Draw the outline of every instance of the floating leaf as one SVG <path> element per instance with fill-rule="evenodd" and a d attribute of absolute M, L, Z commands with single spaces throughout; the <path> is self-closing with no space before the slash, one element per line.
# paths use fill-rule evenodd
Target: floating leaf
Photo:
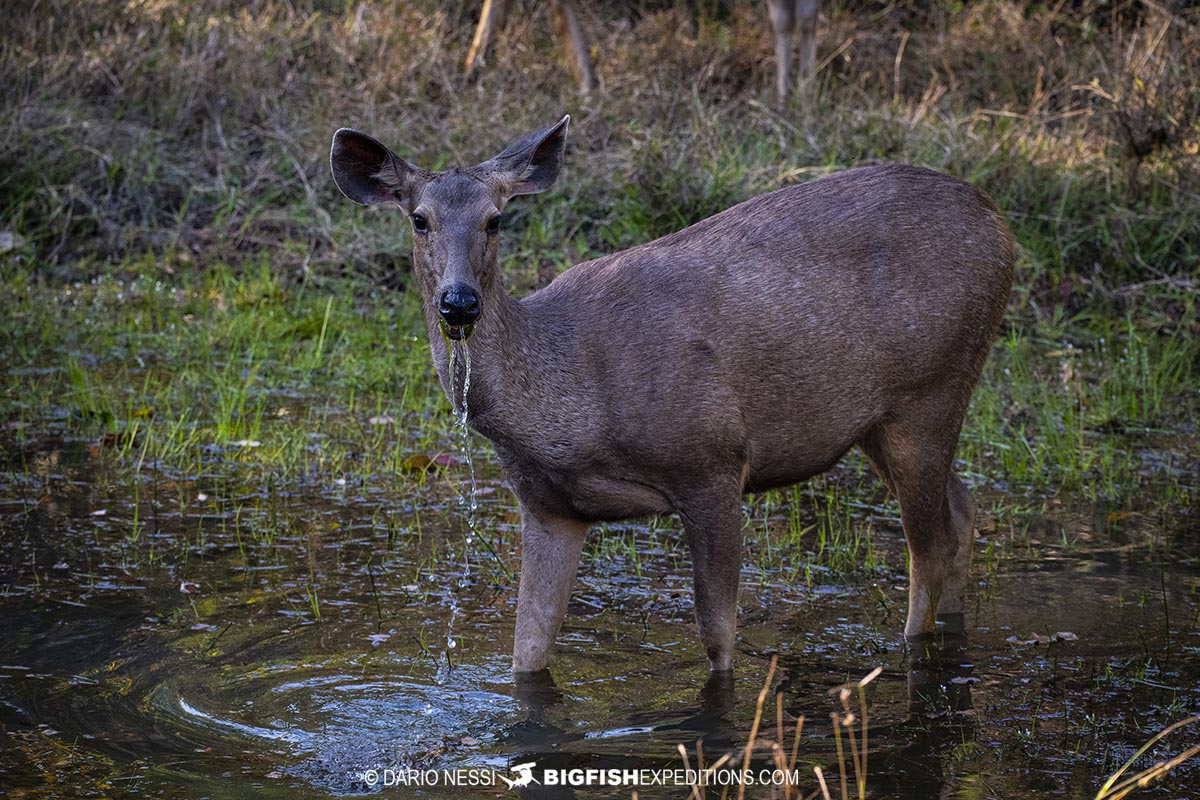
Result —
<path fill-rule="evenodd" d="M 179 592 L 188 594 L 197 593 L 201 590 L 198 584 L 185 580 L 180 583 Z"/>

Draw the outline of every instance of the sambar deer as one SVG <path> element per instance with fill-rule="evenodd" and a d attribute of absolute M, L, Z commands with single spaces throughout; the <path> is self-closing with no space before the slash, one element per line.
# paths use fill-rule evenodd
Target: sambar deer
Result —
<path fill-rule="evenodd" d="M 860 447 L 899 502 L 911 565 L 906 635 L 930 634 L 939 612 L 960 625 L 973 539 L 974 502 L 951 467 L 964 414 L 1002 319 L 1013 277 L 1014 244 L 1004 220 L 986 194 L 965 182 L 924 169 L 894 164 L 853 169 L 756 197 L 658 240 L 575 266 L 519 301 L 506 294 L 497 265 L 499 220 L 510 198 L 546 191 L 561 172 L 569 116 L 473 167 L 433 173 L 408 163 L 373 138 L 347 128 L 336 132 L 330 160 L 335 181 L 345 196 L 361 204 L 397 204 L 412 220 L 414 264 L 436 369 L 446 394 L 454 400 L 465 376 L 451 373 L 450 347 L 469 337 L 471 372 L 467 401 L 470 425 L 490 441 L 519 501 L 523 530 L 513 665 L 518 674 L 545 669 L 563 620 L 590 522 L 678 513 L 693 559 L 696 618 L 712 671 L 730 670 L 734 651 L 744 493 L 788 485 L 824 472 L 854 445 Z"/>

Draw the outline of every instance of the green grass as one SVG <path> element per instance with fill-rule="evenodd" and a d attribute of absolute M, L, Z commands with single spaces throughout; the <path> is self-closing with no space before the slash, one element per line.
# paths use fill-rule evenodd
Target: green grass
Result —
<path fill-rule="evenodd" d="M 778 113 L 771 107 L 770 38 L 760 3 L 733 3 L 727 14 L 654 3 L 631 25 L 617 25 L 617 4 L 596 3 L 583 18 L 604 90 L 589 101 L 577 96 L 550 37 L 549 11 L 540 3 L 511 20 L 477 83 L 459 75 L 475 5 L 420 2 L 397 5 L 212 1 L 192 3 L 60 3 L 15 9 L 0 54 L 5 134 L 0 140 L 0 231 L 15 234 L 15 248 L 0 255 L 3 316 L 0 356 L 9 377 L 0 389 L 1 439 L 16 453 L 52 435 L 86 439 L 121 481 L 150 468 L 185 477 L 225 472 L 256 486 L 404 483 L 417 492 L 453 493 L 461 476 L 416 470 L 409 458 L 457 450 L 449 403 L 434 380 L 410 271 L 408 229 L 394 212 L 358 208 L 335 192 L 326 157 L 333 129 L 353 124 L 429 169 L 478 161 L 568 110 L 574 117 L 563 180 L 552 191 L 506 209 L 501 261 L 511 289 L 527 293 L 573 263 L 663 235 L 760 192 L 866 162 L 907 161 L 958 174 L 986 189 L 1007 214 L 1020 246 L 1018 281 L 1008 318 L 965 425 L 958 465 L 979 492 L 1007 494 L 988 513 L 1017 519 L 1062 493 L 1117 510 L 1152 510 L 1164 516 L 1197 502 L 1197 264 L 1200 257 L 1200 136 L 1194 99 L 1200 87 L 1200 38 L 1196 10 L 1005 2 L 954 4 L 830 5 L 823 23 L 820 57 L 831 56 L 811 90 Z M 799 548 L 815 566 L 842 575 L 878 569 L 877 522 L 894 527 L 895 510 L 860 460 L 804 488 L 750 500 L 764 566 Z"/>
<path fill-rule="evenodd" d="M 403 460 L 414 452 L 453 446 L 439 413 L 449 408 L 434 380 L 414 299 L 403 294 L 387 304 L 372 298 L 363 284 L 343 285 L 313 293 L 285 286 L 266 269 L 235 277 L 229 270 L 215 270 L 200 278 L 180 281 L 170 288 L 143 275 L 128 280 L 109 277 L 66 285 L 28 283 L 13 304 L 5 350 L 13 380 L 6 385 L 0 404 L 15 436 L 36 438 L 46 429 L 98 439 L 123 463 L 153 461 L 183 474 L 200 474 L 213 458 L 243 463 L 250 469 L 296 475 L 400 474 Z"/>
<path fill-rule="evenodd" d="M 319 291 L 289 283 L 262 266 L 239 273 L 220 268 L 167 285 L 144 275 L 65 284 L 6 266 L 16 293 L 4 346 L 11 377 L 0 396 L 0 411 L 10 452 L 36 447 L 48 436 L 82 439 L 98 450 L 113 479 L 130 488 L 135 513 L 149 498 L 137 475 L 145 470 L 187 482 L 204 475 L 223 474 L 267 495 L 231 523 L 268 546 L 278 525 L 268 522 L 274 487 L 310 485 L 326 494 L 349 482 L 411 493 L 415 502 L 443 503 L 452 508 L 466 478 L 465 465 L 444 472 L 419 470 L 408 459 L 461 451 L 451 409 L 433 375 L 417 302 L 409 292 L 381 292 L 354 278 L 327 281 Z M 1197 439 L 1189 425 L 1197 411 L 1197 340 L 1138 311 L 1055 312 L 1037 320 L 1014 310 L 975 397 L 959 449 L 959 468 L 986 498 L 985 511 L 1013 531 L 1018 551 L 1022 518 L 1039 518 L 1046 510 L 1030 498 L 1076 497 L 1116 510 L 1149 511 L 1167 518 L 1195 502 Z M 834 473 L 793 488 L 750 498 L 747 531 L 754 559 L 764 577 L 784 568 L 787 581 L 809 584 L 870 576 L 887 569 L 878 526 L 898 531 L 898 510 L 860 456 L 852 456 Z M 644 530 L 619 530 L 599 539 L 595 556 L 625 558 L 637 572 L 639 547 L 676 550 L 678 533 L 670 522 Z M 504 580 L 502 559 L 483 558 L 494 580 Z M 1190 314 L 1192 298 L 1159 298 L 1164 307 L 1175 301 Z M 184 490 L 178 502 L 191 503 L 197 490 Z M 485 454 L 487 445 L 475 436 L 472 449 Z M 146 520 L 132 521 L 135 540 Z"/>

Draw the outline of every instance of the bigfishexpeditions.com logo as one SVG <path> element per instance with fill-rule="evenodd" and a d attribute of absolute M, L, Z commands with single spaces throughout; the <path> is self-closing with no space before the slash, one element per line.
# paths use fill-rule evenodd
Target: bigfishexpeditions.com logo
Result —
<path fill-rule="evenodd" d="M 535 785 L 573 787 L 605 786 L 612 787 L 683 786 L 712 787 L 767 786 L 800 785 L 804 776 L 801 771 L 766 768 L 756 769 L 733 769 L 643 768 L 633 769 L 611 768 L 551 768 L 537 769 L 537 762 L 531 761 L 512 766 L 507 773 L 489 769 L 397 770 L 366 770 L 361 777 L 368 786 L 471 787 L 500 787 L 515 789 Z"/>

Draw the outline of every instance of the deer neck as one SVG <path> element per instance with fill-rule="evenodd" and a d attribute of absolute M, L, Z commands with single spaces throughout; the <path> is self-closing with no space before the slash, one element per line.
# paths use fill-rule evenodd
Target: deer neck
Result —
<path fill-rule="evenodd" d="M 547 391 L 548 385 L 562 372 L 556 367 L 558 352 L 552 337 L 539 335 L 537 321 L 523 303 L 510 297 L 497 282 L 483 292 L 483 312 L 467 340 L 453 341 L 445 337 L 436 309 L 425 308 L 434 362 L 443 388 L 457 416 L 463 414 L 463 388 L 467 384 L 466 409 L 468 423 L 489 439 L 519 448 L 530 446 L 542 420 L 542 400 L 556 393 Z M 466 380 L 469 359 L 469 385 Z"/>

